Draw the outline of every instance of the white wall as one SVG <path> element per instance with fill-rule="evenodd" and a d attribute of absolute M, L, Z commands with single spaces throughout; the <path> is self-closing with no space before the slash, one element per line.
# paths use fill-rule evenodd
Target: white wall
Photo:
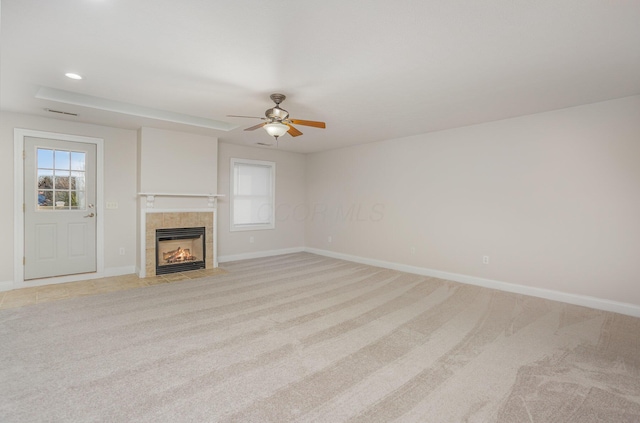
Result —
<path fill-rule="evenodd" d="M 144 127 L 139 130 L 138 139 L 138 167 L 140 192 L 194 194 L 216 194 L 217 184 L 218 139 L 214 137 L 188 133 Z M 179 200 L 182 204 L 189 199 L 183 198 Z M 198 201 L 206 205 L 206 198 Z M 166 199 L 158 198 L 160 202 Z"/>
<path fill-rule="evenodd" d="M 218 260 L 222 262 L 272 253 L 299 250 L 304 247 L 305 220 L 306 215 L 305 188 L 305 155 L 273 149 L 256 148 L 220 142 L 219 146 L 218 175 L 218 193 L 226 195 L 218 201 Z M 229 214 L 230 174 L 230 158 L 237 158 L 272 161 L 276 163 L 276 229 L 266 230 L 231 232 Z M 254 237 L 254 243 L 249 242 L 250 237 Z"/>
<path fill-rule="evenodd" d="M 13 283 L 14 257 L 17 254 L 21 256 L 23 252 L 14 252 L 13 225 L 15 212 L 19 211 L 19 206 L 13 203 L 14 142 L 14 128 L 18 128 L 102 138 L 104 139 L 105 172 L 104 177 L 104 201 L 118 203 L 118 209 L 98 210 L 104 213 L 105 236 L 104 257 L 105 273 L 132 273 L 135 265 L 136 225 L 136 131 L 85 124 L 20 114 L 1 112 L 0 117 L 0 178 L 3 182 L 3 200 L 0 204 L 0 230 L 2 241 L 0 245 L 0 283 Z M 119 255 L 119 248 L 125 248 L 125 255 Z"/>
<path fill-rule="evenodd" d="M 312 154 L 307 157 L 307 199 L 313 212 L 306 224 L 306 246 L 321 250 L 498 281 L 631 304 L 640 304 L 640 95 L 627 98 L 450 130 Z M 490 256 L 489 265 L 482 264 L 483 255 Z"/>

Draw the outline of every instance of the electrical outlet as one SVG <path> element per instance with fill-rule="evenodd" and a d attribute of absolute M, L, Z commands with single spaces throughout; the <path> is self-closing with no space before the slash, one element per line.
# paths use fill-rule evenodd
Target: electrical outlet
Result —
<path fill-rule="evenodd" d="M 249 241 L 250 243 L 254 243 L 255 240 L 253 236 L 251 236 L 250 238 L 249 236 Z"/>
<path fill-rule="evenodd" d="M 119 252 L 120 255 L 125 255 L 125 249 L 124 247 L 120 247 Z"/>
<path fill-rule="evenodd" d="M 411 255 L 415 255 L 416 251 L 416 248 L 415 247 L 411 247 Z"/>
<path fill-rule="evenodd" d="M 332 236 L 328 236 L 328 243 L 331 243 L 332 241 Z"/>
<path fill-rule="evenodd" d="M 486 265 L 489 264 L 489 256 L 483 256 L 482 259 L 482 263 Z"/>

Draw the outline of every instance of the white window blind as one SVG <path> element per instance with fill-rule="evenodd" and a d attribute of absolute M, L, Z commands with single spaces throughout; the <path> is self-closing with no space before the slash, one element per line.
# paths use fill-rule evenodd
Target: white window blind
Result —
<path fill-rule="evenodd" d="M 231 209 L 231 230 L 243 230 L 270 229 L 274 228 L 275 176 L 275 163 L 270 162 L 240 159 L 231 159 L 231 190 L 232 194 Z"/>

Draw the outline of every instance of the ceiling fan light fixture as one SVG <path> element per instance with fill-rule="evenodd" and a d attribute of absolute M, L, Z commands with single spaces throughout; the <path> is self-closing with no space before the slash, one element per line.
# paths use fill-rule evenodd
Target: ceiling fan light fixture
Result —
<path fill-rule="evenodd" d="M 285 134 L 289 130 L 288 126 L 279 122 L 273 122 L 265 125 L 263 127 L 267 132 L 270 136 L 277 138 Z"/>

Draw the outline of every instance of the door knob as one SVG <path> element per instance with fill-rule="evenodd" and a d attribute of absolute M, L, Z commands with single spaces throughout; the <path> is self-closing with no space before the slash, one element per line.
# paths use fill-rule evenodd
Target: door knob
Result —
<path fill-rule="evenodd" d="M 83 217 L 85 217 L 85 218 L 89 217 L 90 218 L 95 216 L 95 214 L 93 213 L 91 213 L 89 214 Z"/>

